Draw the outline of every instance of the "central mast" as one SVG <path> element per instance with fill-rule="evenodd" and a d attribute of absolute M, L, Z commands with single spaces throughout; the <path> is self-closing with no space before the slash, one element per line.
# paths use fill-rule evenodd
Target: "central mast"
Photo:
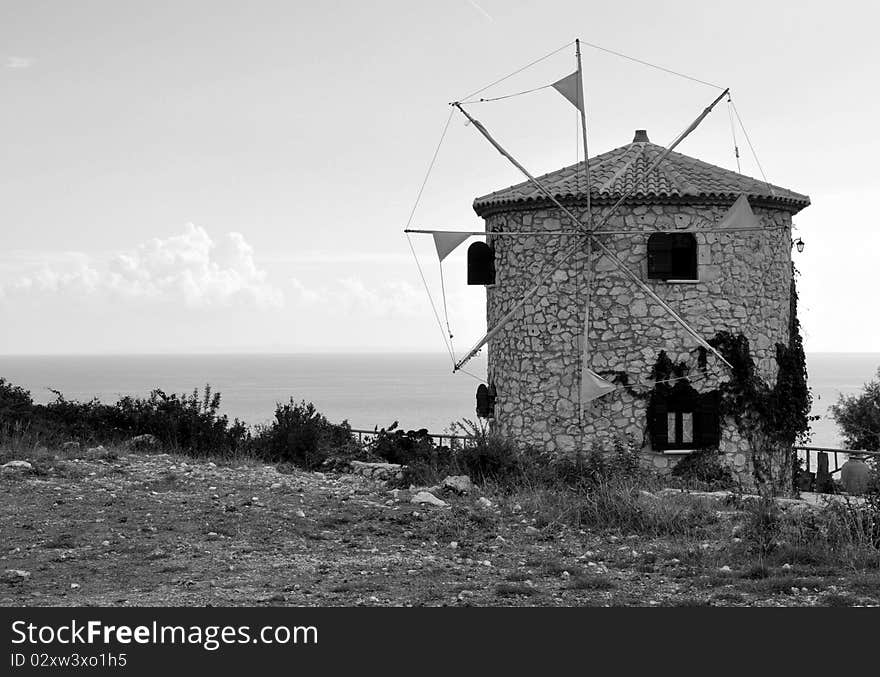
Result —
<path fill-rule="evenodd" d="M 591 183 L 588 148 L 585 107 L 585 100 L 583 84 L 583 76 L 580 46 L 580 40 L 576 38 L 575 42 L 576 48 L 578 97 L 583 145 L 586 188 L 587 229 L 592 231 L 591 194 Z"/>

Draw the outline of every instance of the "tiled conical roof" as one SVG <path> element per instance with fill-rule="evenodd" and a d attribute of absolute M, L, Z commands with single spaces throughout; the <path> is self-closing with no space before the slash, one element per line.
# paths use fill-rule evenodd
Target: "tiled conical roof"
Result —
<path fill-rule="evenodd" d="M 672 151 L 648 176 L 644 172 L 666 149 L 648 141 L 645 132 L 638 130 L 634 142 L 589 159 L 591 186 L 591 199 L 594 205 L 610 205 L 634 186 L 635 190 L 627 204 L 729 204 L 744 193 L 753 205 L 773 207 L 795 213 L 810 204 L 809 197 Z M 531 205 L 540 205 L 550 203 L 544 194 L 528 181 L 476 198 L 473 209 L 481 216 Z M 586 194 L 585 165 L 581 162 L 537 178 L 562 203 L 582 202 Z"/>

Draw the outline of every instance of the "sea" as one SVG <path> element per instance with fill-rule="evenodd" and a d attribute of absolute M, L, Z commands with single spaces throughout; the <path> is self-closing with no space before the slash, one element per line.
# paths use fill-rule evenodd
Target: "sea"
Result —
<path fill-rule="evenodd" d="M 55 398 L 51 390 L 61 391 L 67 399 L 88 400 L 94 398 L 110 403 L 125 395 L 144 396 L 157 387 L 168 393 L 190 393 L 209 384 L 214 392 L 221 392 L 221 412 L 252 425 L 270 421 L 277 403 L 305 400 L 313 403 L 331 422 L 346 420 L 355 428 L 370 430 L 397 422 L 404 429 L 426 428 L 433 433 L 449 432 L 451 422 L 475 418 L 475 390 L 486 369 L 485 358 L 476 357 L 468 366 L 469 374 L 452 372 L 450 358 L 444 354 L 249 354 L 41 356 L 0 356 L 0 377 L 30 391 L 36 402 L 45 403 Z M 808 353 L 809 382 L 813 395 L 813 414 L 821 417 L 812 424 L 812 445 L 843 447 L 840 432 L 827 410 L 840 396 L 858 393 L 865 383 L 873 379 L 880 364 L 880 353 Z"/>

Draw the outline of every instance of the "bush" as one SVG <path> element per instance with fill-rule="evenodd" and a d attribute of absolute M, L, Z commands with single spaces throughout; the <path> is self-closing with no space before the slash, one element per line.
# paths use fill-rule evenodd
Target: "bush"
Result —
<path fill-rule="evenodd" d="M 0 421 L 11 423 L 13 421 L 22 421 L 32 416 L 34 405 L 30 392 L 23 389 L 10 383 L 4 378 L 0 377 Z"/>
<path fill-rule="evenodd" d="M 387 429 L 379 430 L 370 444 L 370 452 L 383 460 L 408 466 L 401 484 L 433 484 L 448 475 L 467 475 L 478 484 L 492 483 L 497 491 L 510 493 L 526 488 L 548 487 L 557 490 L 570 489 L 586 491 L 600 483 L 619 478 L 632 482 L 650 482 L 651 474 L 641 466 L 638 448 L 631 440 L 616 439 L 611 453 L 605 453 L 600 445 L 595 443 L 588 454 L 562 458 L 528 445 L 518 445 L 511 440 L 491 432 L 484 426 L 465 419 L 450 426 L 449 434 L 463 434 L 469 438 L 466 444 L 454 439 L 449 447 L 435 445 L 427 430 L 407 431 L 396 430 L 396 422 Z"/>
<path fill-rule="evenodd" d="M 837 403 L 829 408 L 833 417 L 843 433 L 845 441 L 850 449 L 880 450 L 880 369 L 877 370 L 877 378 L 864 386 L 864 392 L 858 395 L 845 396 L 841 394 Z"/>
<path fill-rule="evenodd" d="M 274 421 L 269 425 L 258 428 L 257 434 L 253 438 L 251 447 L 256 455 L 268 461 L 292 463 L 302 468 L 311 469 L 317 468 L 329 458 L 333 452 L 352 448 L 354 444 L 350 426 L 346 421 L 338 425 L 330 423 L 325 417 L 316 410 L 314 404 L 303 401 L 297 403 L 291 398 L 287 404 L 277 404 Z"/>
<path fill-rule="evenodd" d="M 0 378 L 0 427 L 7 437 L 12 434 L 25 435 L 34 443 L 55 446 L 72 439 L 87 443 L 114 444 L 136 435 L 153 434 L 166 447 L 199 456 L 227 456 L 244 451 L 251 436 L 246 426 L 237 420 L 230 423 L 227 417 L 219 414 L 221 396 L 207 385 L 201 395 L 197 389 L 189 395 L 168 395 L 158 388 L 145 398 L 126 396 L 110 406 L 95 399 L 84 402 L 66 399 L 61 392 L 53 390 L 56 399 L 46 405 L 34 405 L 28 392 Z"/>
<path fill-rule="evenodd" d="M 88 402 L 69 401 L 55 390 L 56 399 L 45 407 L 45 416 L 68 437 L 90 442 L 119 442 L 133 436 L 148 434 L 154 435 L 165 447 L 198 456 L 228 456 L 244 450 L 249 434 L 244 424 L 237 420 L 230 424 L 226 415 L 219 415 L 221 395 L 212 391 L 210 385 L 206 385 L 202 394 L 196 389 L 189 395 L 167 394 L 159 389 L 153 390 L 147 398 L 125 396 L 113 405 L 106 405 L 95 399 Z"/>
<path fill-rule="evenodd" d="M 6 444 L 18 448 L 35 447 L 55 439 L 58 433 L 54 426 L 49 425 L 40 415 L 41 407 L 33 403 L 30 392 L 12 384 L 0 376 L 0 437 Z"/>
<path fill-rule="evenodd" d="M 468 474 L 475 483 L 495 482 L 502 485 L 511 486 L 533 478 L 540 473 L 545 473 L 551 458 L 528 447 L 520 449 L 510 441 L 492 434 L 484 427 L 467 420 L 460 423 L 453 423 L 450 433 L 465 433 L 470 439 L 464 444 L 454 439 L 449 447 L 436 445 L 426 429 L 403 431 L 397 429 L 397 422 L 378 431 L 369 444 L 368 448 L 371 454 L 387 462 L 407 465 L 401 484 L 433 484 L 448 475 Z"/>
<path fill-rule="evenodd" d="M 672 471 L 672 476 L 680 479 L 689 488 L 697 488 L 705 490 L 718 490 L 731 489 L 737 486 L 736 480 L 730 468 L 722 463 L 718 452 L 707 449 L 699 449 L 681 458 Z"/>
<path fill-rule="evenodd" d="M 202 396 L 196 389 L 189 395 L 167 395 L 161 390 L 154 390 L 147 399 L 124 397 L 115 406 L 119 413 L 119 424 L 124 437 L 146 434 L 153 434 L 166 446 L 199 456 L 217 455 L 222 456 L 233 455 L 246 450 L 250 435 L 245 425 L 237 419 L 230 424 L 227 415 L 219 415 L 221 396 L 219 392 L 212 392 L 210 385 L 206 385 Z"/>
<path fill-rule="evenodd" d="M 546 476 L 552 458 L 530 446 L 519 448 L 511 441 L 484 430 L 474 437 L 473 442 L 454 453 L 450 473 L 468 475 L 477 483 L 493 482 L 502 486 L 513 487 L 525 483 L 540 481 Z"/>
<path fill-rule="evenodd" d="M 394 421 L 388 428 L 376 429 L 375 434 L 368 444 L 369 451 L 376 457 L 388 463 L 435 466 L 439 463 L 438 451 L 427 429 L 405 431 L 398 429 L 398 422 Z"/>

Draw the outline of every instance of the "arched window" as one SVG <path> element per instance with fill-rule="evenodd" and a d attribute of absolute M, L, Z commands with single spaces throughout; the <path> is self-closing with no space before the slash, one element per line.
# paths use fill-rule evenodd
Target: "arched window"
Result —
<path fill-rule="evenodd" d="M 687 381 L 683 379 L 663 395 L 656 392 L 649 412 L 649 418 L 652 446 L 655 451 L 684 451 L 707 448 L 717 448 L 720 442 L 719 391 L 713 391 L 703 394 L 698 394 Z"/>
<path fill-rule="evenodd" d="M 476 393 L 476 412 L 478 417 L 486 419 L 494 418 L 494 412 L 496 396 L 496 390 L 494 385 L 479 384 Z"/>
<path fill-rule="evenodd" d="M 697 263 L 697 245 L 695 236 L 691 233 L 653 233 L 648 240 L 648 277 L 652 279 L 673 280 L 698 280 Z"/>
<path fill-rule="evenodd" d="M 495 283 L 494 251 L 488 244 L 481 242 L 475 242 L 469 246 L 467 253 L 467 285 L 491 285 Z"/>

